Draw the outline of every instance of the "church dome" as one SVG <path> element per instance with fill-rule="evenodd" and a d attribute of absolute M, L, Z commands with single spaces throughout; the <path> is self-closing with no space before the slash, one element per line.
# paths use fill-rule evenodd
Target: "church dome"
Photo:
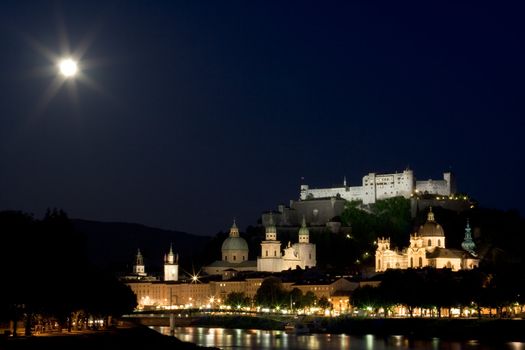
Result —
<path fill-rule="evenodd" d="M 426 223 L 423 225 L 421 225 L 418 231 L 418 235 L 422 237 L 429 237 L 444 236 L 444 231 L 441 225 L 440 225 L 435 221 L 434 217 L 434 213 L 432 212 L 432 208 L 430 208 L 427 219 Z"/>
<path fill-rule="evenodd" d="M 223 242 L 222 247 L 222 251 L 229 250 L 248 250 L 248 246 L 246 240 L 241 237 L 229 237 Z"/>
<path fill-rule="evenodd" d="M 245 239 L 239 236 L 239 232 L 234 219 L 233 225 L 230 230 L 229 237 L 223 242 L 222 247 L 222 251 L 229 250 L 244 250 L 248 251 L 248 247 L 247 243 Z"/>

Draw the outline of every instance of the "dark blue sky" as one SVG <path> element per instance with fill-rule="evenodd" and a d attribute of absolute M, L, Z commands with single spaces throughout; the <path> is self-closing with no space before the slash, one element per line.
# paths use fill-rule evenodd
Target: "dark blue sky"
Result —
<path fill-rule="evenodd" d="M 468 2 L 435 3 L 263 1 L 149 1 L 79 2 L 3 1 L 0 7 L 0 209 L 21 209 L 41 216 L 47 207 L 61 207 L 73 217 L 98 220 L 127 221 L 209 235 L 228 228 L 234 216 L 242 227 L 255 223 L 260 213 L 290 199 L 297 199 L 301 176 L 312 186 L 327 186 L 340 182 L 345 174 L 352 185 L 359 185 L 365 173 L 402 171 L 408 164 L 419 179 L 438 178 L 449 168 L 456 173 L 459 190 L 470 194 L 486 206 L 524 211 L 523 198 L 524 151 L 523 128 L 525 85 L 525 42 L 524 9 L 515 4 Z M 59 55 L 68 53 L 61 43 L 68 41 L 71 52 L 87 47 L 81 61 L 83 78 L 64 84 L 50 100 L 44 99 L 57 70 L 41 48 Z"/>

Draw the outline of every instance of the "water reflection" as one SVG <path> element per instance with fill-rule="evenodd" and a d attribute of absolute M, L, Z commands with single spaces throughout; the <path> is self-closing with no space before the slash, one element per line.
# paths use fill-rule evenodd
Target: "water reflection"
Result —
<path fill-rule="evenodd" d="M 288 334 L 283 331 L 253 330 L 194 327 L 176 327 L 174 333 L 176 337 L 184 341 L 195 343 L 202 346 L 217 347 L 224 349 L 267 349 L 276 350 L 283 349 L 292 350 L 296 349 L 325 350 L 347 349 L 352 350 L 485 350 L 525 350 L 525 342 L 514 342 L 495 344 L 483 344 L 476 340 L 461 342 L 442 341 L 438 337 L 427 340 L 414 340 L 402 335 L 394 335 L 386 337 L 381 337 L 372 335 L 358 336 L 351 336 L 343 334 L 318 334 L 298 335 Z M 163 334 L 169 335 L 169 327 L 151 327 Z"/>

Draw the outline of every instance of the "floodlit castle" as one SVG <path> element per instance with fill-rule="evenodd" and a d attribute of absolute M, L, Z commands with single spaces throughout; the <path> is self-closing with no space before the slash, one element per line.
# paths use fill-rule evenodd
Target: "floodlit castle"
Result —
<path fill-rule="evenodd" d="M 282 254 L 281 249 L 281 242 L 277 240 L 277 232 L 276 227 L 271 216 L 268 224 L 265 228 L 266 239 L 261 242 L 261 256 L 257 258 L 257 271 L 278 272 L 285 270 L 299 268 L 303 269 L 316 266 L 316 245 L 309 242 L 309 233 L 304 216 L 299 233 L 298 243 L 294 243 L 293 245 L 289 242 Z"/>
<path fill-rule="evenodd" d="M 470 226 L 468 222 L 465 231 L 465 237 L 462 247 L 465 250 L 449 249 L 445 247 L 445 237 L 443 228 L 435 221 L 434 214 L 430 207 L 426 223 L 420 227 L 418 231 L 410 236 L 410 246 L 402 251 L 390 249 L 390 238 L 382 238 L 378 240 L 375 257 L 376 261 L 376 272 L 381 272 L 391 268 L 401 269 L 414 268 L 420 268 L 428 266 L 436 268 L 449 268 L 455 271 L 463 269 L 473 269 L 479 265 L 479 260 L 476 256 L 475 249 L 475 244 L 472 239 Z"/>
<path fill-rule="evenodd" d="M 415 193 L 424 193 L 437 194 L 445 196 L 450 196 L 456 192 L 454 176 L 449 172 L 444 172 L 442 180 L 438 180 L 416 181 L 412 170 L 407 169 L 401 173 L 383 174 L 370 173 L 362 178 L 362 186 L 348 186 L 345 178 L 342 186 L 327 188 L 311 188 L 307 185 L 301 185 L 300 190 L 300 199 L 304 200 L 316 198 L 324 198 L 339 197 L 349 201 L 360 200 L 364 204 L 376 203 L 376 200 L 400 196 L 408 198 Z"/>

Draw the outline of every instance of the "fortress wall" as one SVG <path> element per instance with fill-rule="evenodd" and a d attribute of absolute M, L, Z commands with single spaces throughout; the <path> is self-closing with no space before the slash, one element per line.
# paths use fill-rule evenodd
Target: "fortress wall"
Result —
<path fill-rule="evenodd" d="M 416 189 L 421 192 L 426 192 L 434 194 L 448 195 L 455 192 L 455 182 L 452 173 L 448 172 L 443 174 L 443 180 L 416 181 L 412 170 L 406 170 L 401 173 L 380 174 L 372 173 L 365 175 L 362 179 L 362 186 L 322 188 L 311 188 L 307 185 L 301 185 L 300 197 L 302 201 L 312 198 L 327 198 L 340 196 L 344 200 L 360 200 L 365 204 L 375 203 L 376 200 L 402 196 L 409 199 Z"/>

